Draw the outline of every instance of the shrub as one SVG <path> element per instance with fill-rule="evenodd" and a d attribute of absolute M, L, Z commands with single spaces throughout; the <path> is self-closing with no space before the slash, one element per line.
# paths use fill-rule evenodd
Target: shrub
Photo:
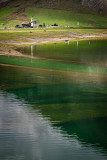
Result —
<path fill-rule="evenodd" d="M 58 26 L 56 23 L 51 26 Z"/>

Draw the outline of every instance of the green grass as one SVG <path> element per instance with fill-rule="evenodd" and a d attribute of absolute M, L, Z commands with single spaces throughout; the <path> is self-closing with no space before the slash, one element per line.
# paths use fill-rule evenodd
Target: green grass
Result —
<path fill-rule="evenodd" d="M 75 11 L 69 11 L 61 10 L 51 9 L 33 8 L 27 8 L 26 7 L 24 15 L 25 13 L 28 17 L 30 22 L 31 15 L 32 16 L 34 17 L 34 20 L 36 20 L 40 21 L 40 24 L 46 23 L 44 24 L 48 25 L 52 25 L 56 23 L 57 24 L 60 26 L 66 26 L 68 25 L 72 27 L 103 27 L 107 27 L 107 21 L 106 17 L 99 16 L 97 15 L 89 14 L 85 14 L 79 13 Z M 12 8 L 7 7 L 0 9 L 0 28 L 9 27 L 15 27 L 16 23 L 17 24 L 21 25 L 22 21 L 21 22 L 20 17 L 19 15 L 19 19 L 17 14 L 17 18 L 20 20 L 17 20 L 12 17 L 12 16 L 8 18 L 16 9 L 17 8 Z M 6 25 L 2 25 L 3 22 Z"/>
<path fill-rule="evenodd" d="M 6 25 L 8 27 L 15 27 L 17 24 L 21 26 L 22 21 L 18 20 L 9 20 Z"/>
<path fill-rule="evenodd" d="M 17 41 L 18 40 L 23 37 L 25 37 L 26 40 L 27 36 L 29 38 L 57 38 L 68 37 L 72 38 L 73 37 L 69 35 L 71 34 L 78 35 L 92 34 L 96 35 L 103 34 L 107 34 L 107 29 L 79 29 L 63 28 L 46 28 L 46 32 L 44 32 L 44 28 L 30 28 L 28 29 L 22 28 L 20 29 L 10 29 L 0 30 L 0 40 L 11 40 L 15 39 L 11 37 L 15 37 Z"/>
<path fill-rule="evenodd" d="M 95 26 L 106 27 L 107 25 L 107 19 L 104 17 L 88 14 L 77 13 L 73 11 L 72 12 L 70 11 L 59 10 L 51 9 L 40 9 L 42 8 L 30 9 L 30 8 L 25 10 L 26 15 L 29 17 L 29 21 L 32 15 L 33 16 L 35 20 L 39 20 L 41 24 L 45 23 L 47 25 L 51 25 L 55 23 L 61 26 L 65 26 L 69 25 L 75 27 L 83 26 L 88 27 L 93 27 L 91 26 L 97 27 Z M 79 22 L 79 26 L 78 24 Z"/>
<path fill-rule="evenodd" d="M 12 8 L 6 7 L 1 9 L 0 10 L 0 19 L 3 19 L 9 15 L 16 10 L 14 9 L 16 8 Z"/>
<path fill-rule="evenodd" d="M 16 9 L 16 8 L 5 7 L 5 8 L 0 9 L 0 27 L 3 27 L 6 25 L 10 26 L 10 25 L 9 25 L 11 20 L 6 19 L 6 17 L 13 13 Z M 6 24 L 3 26 L 2 25 L 2 23 Z M 11 26 L 14 26 L 13 25 L 13 23 L 11 23 Z"/>

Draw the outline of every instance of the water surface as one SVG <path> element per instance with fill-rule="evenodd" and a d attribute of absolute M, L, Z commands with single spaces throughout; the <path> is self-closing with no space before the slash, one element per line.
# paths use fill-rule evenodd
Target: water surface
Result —
<path fill-rule="evenodd" d="M 40 58 L 51 59 L 63 62 L 78 64 L 94 65 L 99 66 L 107 66 L 107 60 L 106 62 L 107 56 L 107 40 L 85 40 L 80 41 L 71 41 L 58 43 L 54 43 L 38 45 L 31 45 L 23 47 L 18 48 L 16 49 L 20 51 L 25 55 L 31 56 L 31 58 Z"/>
<path fill-rule="evenodd" d="M 89 70 L 85 71 L 87 72 L 80 71 L 77 66 L 76 71 L 59 69 L 61 70 L 53 70 L 41 68 L 22 67 L 22 66 L 17 67 L 9 65 L 0 65 L 0 160 L 59 160 L 59 159 L 63 160 L 67 159 L 68 160 L 106 160 L 107 158 L 107 127 L 106 129 L 107 119 L 107 74 L 100 70 L 100 72 L 89 72 Z M 105 50 L 101 49 L 105 52 L 100 52 L 97 60 L 97 54 L 95 54 L 96 59 L 92 59 L 92 54 L 91 58 L 86 60 L 86 56 L 82 60 L 84 64 L 89 63 L 88 65 L 91 66 L 103 67 L 106 71 L 106 57 Z M 79 58 L 75 65 L 81 64 Z M 105 58 L 100 59 L 99 57 L 102 57 L 105 56 Z M 21 61 L 21 59 L 18 59 L 17 63 Z M 29 63 L 33 64 L 30 59 Z M 41 52 L 42 55 L 46 52 Z M 74 55 L 75 60 L 77 55 Z M 71 44 L 64 44 L 68 46 Z"/>

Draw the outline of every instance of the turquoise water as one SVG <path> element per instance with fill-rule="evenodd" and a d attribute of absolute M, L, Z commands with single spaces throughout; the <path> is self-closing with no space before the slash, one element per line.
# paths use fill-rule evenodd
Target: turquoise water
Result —
<path fill-rule="evenodd" d="M 82 40 L 80 41 L 75 41 L 56 43 L 45 44 L 37 45 L 31 45 L 23 47 L 18 47 L 17 50 L 22 52 L 23 54 L 28 56 L 32 58 L 44 59 L 51 60 L 49 59 L 56 61 L 54 60 L 64 63 L 62 62 L 68 63 L 85 65 L 92 66 L 100 66 L 105 67 L 105 64 L 107 67 L 107 60 L 106 62 L 107 56 L 107 40 L 85 40 L 87 41 Z"/>
<path fill-rule="evenodd" d="M 69 70 L 64 70 L 60 66 L 58 62 L 60 69 L 51 69 L 51 63 L 49 66 L 49 70 L 41 66 L 40 68 L 22 66 L 8 65 L 0 65 L 0 160 L 66 160 L 64 159 L 71 160 L 107 160 L 107 126 L 106 128 L 107 120 L 107 74 L 101 70 L 99 72 L 93 71 L 89 72 L 89 70 L 84 72 L 79 69 L 77 62 L 73 63 L 78 66 L 76 67 L 76 71 Z M 91 64 L 91 59 L 87 62 L 89 66 L 103 67 L 106 71 L 106 56 L 104 48 L 104 55 L 101 51 L 100 57 L 105 56 L 101 61 L 96 58 Z M 2 56 L 0 60 L 8 60 Z M 16 63 L 16 58 L 15 60 L 13 56 L 13 64 Z M 87 65 L 85 59 L 83 64 Z M 17 63 L 21 61 L 21 59 L 18 59 Z M 30 64 L 31 60 L 25 65 Z M 83 65 L 79 62 L 78 60 L 79 65 Z M 12 58 L 11 56 L 6 58 Z M 68 46 L 68 44 L 64 44 Z"/>
<path fill-rule="evenodd" d="M 21 52 L 24 57 L 0 56 L 0 63 L 13 64 L 24 66 L 35 67 L 47 69 L 53 69 L 69 71 L 78 71 L 83 72 L 98 73 L 107 74 L 107 61 L 106 63 L 107 55 L 106 53 L 107 49 L 107 44 L 106 46 L 107 41 L 105 40 L 90 40 L 85 41 L 77 41 L 66 43 L 64 42 L 60 43 L 37 45 L 33 45 L 22 47 L 17 47 L 17 50 Z"/>

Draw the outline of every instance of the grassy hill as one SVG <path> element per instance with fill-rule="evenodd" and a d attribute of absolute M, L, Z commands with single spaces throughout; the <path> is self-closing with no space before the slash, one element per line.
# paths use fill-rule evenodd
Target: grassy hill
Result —
<path fill-rule="evenodd" d="M 0 28 L 5 27 L 3 26 L 9 27 L 13 27 L 17 24 L 22 25 L 20 24 L 24 21 L 28 21 L 29 22 L 32 15 L 34 18 L 34 20 L 39 20 L 41 25 L 42 24 L 44 23 L 47 25 L 51 25 L 55 23 L 59 25 L 60 26 L 66 26 L 68 25 L 72 27 L 97 27 L 102 28 L 102 27 L 106 28 L 107 26 L 107 18 L 98 14 L 98 13 L 88 9 L 87 7 L 84 7 L 80 5 L 80 0 L 75 0 L 75 4 L 73 0 L 68 0 L 65 6 L 65 0 L 62 0 L 61 3 L 57 0 L 52 1 L 46 0 L 48 1 L 38 0 L 34 0 L 28 1 L 30 0 L 24 1 L 26 0 L 18 1 L 14 1 L 14 2 L 10 0 L 0 4 L 1 8 L 0 9 Z"/>
<path fill-rule="evenodd" d="M 55 10 L 57 9 L 45 9 L 37 8 L 35 9 L 25 9 L 25 13 L 29 18 L 29 20 L 32 15 L 33 15 L 35 20 L 36 19 L 39 20 L 41 24 L 46 23 L 47 25 L 51 25 L 55 23 L 56 23 L 61 26 L 65 26 L 69 25 L 75 27 L 83 26 L 90 27 L 94 26 L 94 27 L 98 26 L 105 27 L 107 22 L 105 17 L 98 16 L 91 14 L 87 14 L 79 13 L 75 11 Z"/>

